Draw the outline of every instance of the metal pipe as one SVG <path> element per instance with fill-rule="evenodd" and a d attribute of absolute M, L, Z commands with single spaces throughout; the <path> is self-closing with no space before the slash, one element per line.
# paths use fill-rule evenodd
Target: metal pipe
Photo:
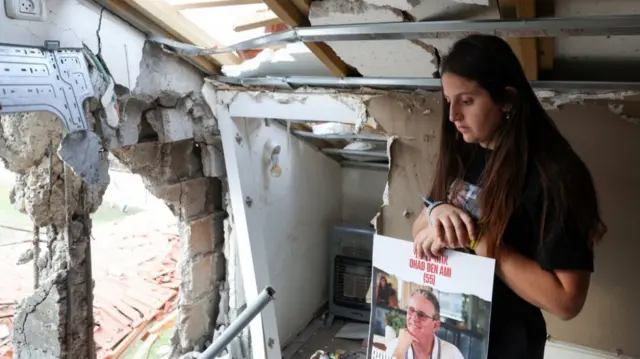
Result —
<path fill-rule="evenodd" d="M 371 134 L 342 133 L 328 134 L 316 134 L 312 132 L 306 131 L 297 130 L 293 130 L 292 133 L 299 136 L 307 138 L 321 139 L 326 140 L 359 140 L 366 141 L 387 142 L 388 138 L 386 136 Z"/>
<path fill-rule="evenodd" d="M 289 89 L 293 87 L 300 86 L 334 87 L 347 88 L 358 88 L 362 87 L 406 89 L 417 89 L 436 90 L 441 88 L 441 83 L 440 79 L 430 78 L 405 78 L 383 77 L 350 77 L 342 78 L 338 77 L 312 76 L 271 77 L 243 78 L 218 76 L 214 76 L 210 79 L 217 81 L 233 85 L 250 86 L 263 86 Z"/>
<path fill-rule="evenodd" d="M 364 87 L 392 90 L 437 90 L 441 89 L 441 80 L 434 78 L 404 78 L 382 77 L 349 77 L 345 78 L 333 77 L 311 76 L 271 77 L 241 78 L 218 76 L 214 76 L 209 79 L 228 84 L 251 87 L 252 86 L 278 87 L 288 89 L 307 86 L 316 87 L 352 88 L 358 89 Z M 580 91 L 640 91 L 640 82 L 600 82 L 578 81 L 530 81 L 532 87 L 539 90 Z"/>
<path fill-rule="evenodd" d="M 266 287 L 258 296 L 255 301 L 246 308 L 205 351 L 198 356 L 199 359 L 215 359 L 228 345 L 272 300 L 274 300 L 275 290 L 270 287 Z"/>
<path fill-rule="evenodd" d="M 389 157 L 385 151 L 380 151 L 372 150 L 374 151 L 354 150 L 334 148 L 322 148 L 322 152 L 329 154 L 346 155 L 367 157 L 371 157 L 383 159 L 387 159 Z"/>
<path fill-rule="evenodd" d="M 566 18 L 545 18 L 502 20 L 472 20 L 438 21 L 370 23 L 300 27 L 244 41 L 227 47 L 205 48 L 182 44 L 152 35 L 149 40 L 165 44 L 177 53 L 193 56 L 200 56 L 225 53 L 236 51 L 261 48 L 295 42 L 358 41 L 383 40 L 459 38 L 473 33 L 490 34 L 503 37 L 544 37 L 640 35 L 640 15 L 620 15 L 616 16 L 597 16 Z"/>

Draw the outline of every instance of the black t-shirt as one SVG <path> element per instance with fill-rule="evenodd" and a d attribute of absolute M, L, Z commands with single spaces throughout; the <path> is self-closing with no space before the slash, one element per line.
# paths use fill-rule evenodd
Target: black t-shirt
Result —
<path fill-rule="evenodd" d="M 564 220 L 561 226 L 554 226 L 546 235 L 541 247 L 540 242 L 540 223 L 542 214 L 543 198 L 542 187 L 539 173 L 533 169 L 528 172 L 520 202 L 508 223 L 503 236 L 503 242 L 521 254 L 535 261 L 545 270 L 593 270 L 593 255 L 586 238 L 577 231 L 572 224 L 570 213 L 563 216 Z M 494 282 L 491 316 L 489 346 L 489 359 L 542 359 L 547 335 L 545 322 L 540 309 L 522 299 L 496 276 Z M 478 196 L 481 190 L 481 176 L 491 151 L 478 146 L 466 170 L 463 180 L 458 180 L 451 185 L 449 192 L 449 200 L 455 205 L 468 211 L 477 219 L 480 215 Z"/>

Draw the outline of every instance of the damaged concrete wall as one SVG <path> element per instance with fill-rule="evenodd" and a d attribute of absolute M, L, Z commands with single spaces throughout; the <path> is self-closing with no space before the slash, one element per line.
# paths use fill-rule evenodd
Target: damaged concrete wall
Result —
<path fill-rule="evenodd" d="M 180 230 L 182 255 L 179 267 L 182 280 L 180 286 L 177 325 L 172 342 L 174 346 L 174 356 L 192 351 L 201 351 L 211 343 L 219 314 L 220 292 L 226 292 L 226 260 L 224 254 L 224 244 L 223 221 L 225 217 L 222 183 L 219 177 L 224 176 L 224 165 L 216 120 L 201 94 L 202 87 L 204 83 L 202 75 L 190 66 L 152 44 L 146 44 L 143 50 L 144 55 L 140 67 L 140 75 L 130 93 L 119 96 L 118 102 L 121 113 L 121 120 L 116 127 L 109 125 L 108 121 L 101 121 L 101 134 L 110 140 L 109 145 L 113 154 L 134 173 L 140 174 L 146 187 L 153 195 L 165 201 L 176 216 Z"/>
<path fill-rule="evenodd" d="M 101 136 L 104 145 L 137 173 L 141 174 L 151 192 L 168 203 L 176 215 L 183 235 L 181 273 L 184 280 L 180 289 L 179 315 L 175 339 L 175 354 L 201 348 L 212 339 L 218 313 L 219 290 L 225 278 L 222 193 L 221 182 L 216 178 L 224 175 L 224 164 L 215 119 L 200 95 L 204 77 L 191 66 L 155 46 L 145 43 L 146 36 L 93 3 L 79 0 L 48 0 L 47 5 L 47 21 L 43 23 L 6 19 L 4 2 L 0 2 L 0 43 L 9 43 L 42 46 L 45 40 L 60 40 L 61 46 L 81 48 L 84 43 L 96 54 L 101 55 L 116 84 L 120 119 L 108 118 L 102 108 L 94 105 L 88 112 L 97 119 L 96 132 Z M 60 195 L 59 170 L 53 171 L 54 187 L 48 191 L 48 158 L 44 155 L 48 143 L 37 139 L 58 138 L 61 131 L 58 120 L 48 115 L 21 114 L 2 118 L 5 133 L 12 131 L 22 142 L 7 141 L 8 146 L 0 145 L 0 156 L 9 160 L 7 168 L 26 175 L 18 178 L 15 192 L 16 206 L 33 215 L 37 223 L 64 223 L 64 212 L 50 210 L 36 202 L 59 200 Z M 59 248 L 55 241 L 46 263 L 56 269 L 72 265 L 61 262 L 68 250 L 62 240 Z M 97 209 L 103 193 L 89 189 L 86 212 Z M 84 230 L 89 230 L 91 221 L 76 210 L 77 205 L 72 198 L 70 213 L 84 224 Z M 72 195 L 78 198 L 79 179 L 70 177 Z M 44 265 L 42 285 L 54 271 Z M 60 238 L 61 226 L 52 232 L 51 237 Z M 76 353 L 73 358 L 90 358 L 89 354 Z M 61 166 L 55 155 L 52 160 L 54 169 Z M 49 248 L 34 256 L 42 258 Z M 33 338 L 34 333 L 29 332 L 24 338 Z M 24 261 L 35 254 L 26 253 Z M 75 275 L 73 282 L 84 278 Z M 55 335 L 78 334 L 61 332 Z M 28 344 L 39 345 L 31 339 Z M 15 124 L 7 125 L 9 120 Z"/>
<path fill-rule="evenodd" d="M 0 155 L 7 169 L 16 172 L 16 184 L 12 192 L 11 201 L 18 210 L 29 215 L 34 225 L 34 233 L 38 233 L 40 228 L 45 228 L 48 234 L 45 247 L 35 246 L 20 257 L 19 264 L 34 262 L 34 281 L 36 285 L 41 284 L 33 295 L 22 300 L 17 308 L 12 341 L 16 358 L 94 358 L 92 304 L 93 282 L 91 278 L 90 244 L 91 222 L 89 215 L 97 210 L 102 202 L 102 197 L 108 184 L 108 175 L 104 182 L 94 185 L 87 185 L 62 164 L 55 153 L 62 135 L 62 123 L 54 116 L 47 113 L 23 113 L 0 116 Z M 101 167 L 106 170 L 108 164 L 106 156 L 101 156 Z M 95 126 L 95 120 L 90 116 L 90 126 Z"/>
<path fill-rule="evenodd" d="M 632 357 L 640 357 L 640 344 L 636 339 L 640 327 L 636 318 L 640 315 L 636 304 L 640 299 L 640 290 L 633 284 L 629 274 L 640 270 L 634 254 L 639 248 L 637 243 L 631 239 L 636 231 L 636 213 L 640 212 L 639 198 L 640 192 L 636 184 L 640 182 L 640 149 L 637 145 L 640 134 L 640 127 L 637 120 L 640 116 L 638 99 L 634 97 L 619 99 L 580 101 L 582 96 L 560 96 L 545 99 L 548 104 L 555 102 L 565 104 L 550 111 L 558 126 L 587 164 L 592 172 L 600 198 L 603 216 L 610 229 L 601 246 L 597 247 L 595 268 L 590 291 L 584 310 L 576 319 L 565 323 L 547 315 L 549 335 L 555 339 Z M 433 179 L 430 171 L 435 165 L 441 113 L 440 94 L 428 93 L 413 95 L 393 95 L 377 97 L 369 101 L 368 110 L 380 126 L 396 137 L 390 146 L 391 164 L 388 181 L 388 206 L 384 207 L 378 220 L 379 232 L 385 235 L 411 240 L 411 225 L 422 207 L 418 192 L 427 192 Z M 418 171 L 417 163 L 423 164 Z M 557 348 L 550 352 L 557 353 Z"/>
<path fill-rule="evenodd" d="M 433 179 L 433 173 L 424 169 L 429 168 L 435 163 L 437 154 L 438 146 L 437 138 L 440 126 L 441 98 L 439 94 L 431 93 L 416 95 L 409 95 L 399 94 L 377 97 L 370 100 L 368 104 L 369 113 L 386 133 L 393 138 L 388 150 L 390 155 L 390 171 L 388 175 L 388 192 L 387 203 L 381 210 L 381 215 L 377 224 L 378 232 L 393 237 L 412 240 L 411 227 L 416 215 L 421 211 L 423 205 L 420 198 L 420 193 L 427 193 Z M 417 163 L 423 164 L 422 171 L 417 171 Z"/>

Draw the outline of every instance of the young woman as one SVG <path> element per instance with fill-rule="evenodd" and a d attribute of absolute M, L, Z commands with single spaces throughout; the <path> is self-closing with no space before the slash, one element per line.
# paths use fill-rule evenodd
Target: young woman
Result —
<path fill-rule="evenodd" d="M 590 172 L 544 110 L 526 78 L 517 58 L 507 43 L 496 36 L 473 35 L 457 41 L 441 65 L 441 77 L 445 102 L 437 170 L 430 195 L 433 204 L 422 212 L 414 224 L 414 249 L 418 257 L 439 256 L 444 248 L 475 248 L 475 254 L 496 258 L 496 268 L 489 342 L 489 359 L 542 359 L 547 335 L 542 309 L 564 320 L 572 319 L 581 311 L 587 295 L 593 264 L 593 246 L 607 231 L 601 219 L 593 181 Z"/>
<path fill-rule="evenodd" d="M 392 284 L 388 282 L 386 277 L 384 275 L 380 277 L 376 291 L 377 295 L 377 304 L 385 307 L 386 308 L 393 308 L 397 307 L 397 294 Z"/>

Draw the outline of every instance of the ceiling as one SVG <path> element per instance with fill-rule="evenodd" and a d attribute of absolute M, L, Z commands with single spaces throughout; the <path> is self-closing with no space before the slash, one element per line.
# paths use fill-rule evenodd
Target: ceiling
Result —
<path fill-rule="evenodd" d="M 318 0 L 310 3 L 305 0 L 200 0 L 162 0 L 184 20 L 215 41 L 208 46 L 226 46 L 263 35 L 279 24 L 283 24 L 276 31 L 291 26 L 298 26 L 430 20 L 499 19 L 538 17 L 569 17 L 599 15 L 619 15 L 640 14 L 640 0 L 564 0 L 560 1 L 542 0 L 492 0 Z M 435 70 L 434 49 L 442 55 L 453 42 L 448 39 L 426 40 L 402 40 L 331 42 L 327 44 L 294 44 L 258 51 L 249 51 L 227 55 L 236 57 L 232 60 L 221 61 L 223 74 L 230 76 L 252 77 L 267 76 L 343 76 L 356 75 L 382 77 L 430 77 Z M 637 36 L 590 37 L 538 38 L 532 42 L 527 39 L 509 39 L 531 79 L 587 81 L 640 81 L 640 71 L 633 71 L 633 66 L 640 56 L 640 43 Z M 127 0 L 141 2 L 154 0 Z"/>

